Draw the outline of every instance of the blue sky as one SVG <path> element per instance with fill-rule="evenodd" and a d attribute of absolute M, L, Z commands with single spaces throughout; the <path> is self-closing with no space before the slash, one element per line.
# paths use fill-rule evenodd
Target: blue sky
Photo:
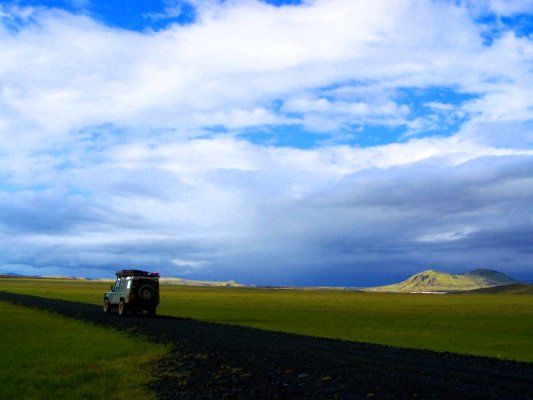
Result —
<path fill-rule="evenodd" d="M 109 277 L 121 267 L 147 268 L 166 275 L 192 279 L 235 280 L 250 284 L 360 286 L 389 283 L 429 267 L 448 272 L 463 272 L 477 268 L 494 268 L 520 279 L 533 279 L 533 1 L 351 0 L 261 1 L 257 0 L 125 1 L 64 0 L 60 1 L 1 1 L 0 7 L 0 273 Z"/>

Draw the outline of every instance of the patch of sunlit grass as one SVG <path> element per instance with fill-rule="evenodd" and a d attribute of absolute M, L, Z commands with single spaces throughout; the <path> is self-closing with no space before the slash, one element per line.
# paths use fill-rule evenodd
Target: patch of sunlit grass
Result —
<path fill-rule="evenodd" d="M 152 394 L 145 389 L 151 375 L 147 366 L 150 361 L 163 356 L 168 349 L 162 345 L 154 344 L 139 338 L 132 338 L 125 334 L 41 311 L 14 305 L 0 301 L 0 372 L 0 392 L 3 398 L 18 399 L 29 398 L 111 399 L 152 398 Z"/>

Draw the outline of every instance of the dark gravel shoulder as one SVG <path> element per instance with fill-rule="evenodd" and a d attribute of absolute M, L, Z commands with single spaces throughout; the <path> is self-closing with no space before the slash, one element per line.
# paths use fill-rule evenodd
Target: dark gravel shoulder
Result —
<path fill-rule="evenodd" d="M 173 343 L 173 351 L 148 367 L 154 379 L 152 385 L 159 399 L 413 399 L 533 399 L 533 363 L 523 363 L 446 353 L 405 349 L 385 346 L 288 334 L 235 326 L 217 324 L 166 316 L 151 318 L 144 316 L 119 317 L 116 313 L 104 314 L 99 306 L 4 292 L 0 292 L 0 300 L 53 312 L 61 315 L 128 332 L 135 335 L 142 335 L 154 341 Z"/>

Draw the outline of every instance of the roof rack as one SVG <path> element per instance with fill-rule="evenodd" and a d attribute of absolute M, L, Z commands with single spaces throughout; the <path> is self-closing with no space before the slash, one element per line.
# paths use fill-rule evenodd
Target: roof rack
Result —
<path fill-rule="evenodd" d="M 120 270 L 116 272 L 116 277 L 120 278 L 128 276 L 138 276 L 155 277 L 159 278 L 160 274 L 156 272 L 150 272 L 139 270 L 131 269 L 129 270 Z"/>

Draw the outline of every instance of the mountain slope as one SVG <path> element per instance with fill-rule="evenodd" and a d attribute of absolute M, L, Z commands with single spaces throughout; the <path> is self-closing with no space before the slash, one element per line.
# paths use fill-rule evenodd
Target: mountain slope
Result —
<path fill-rule="evenodd" d="M 500 272 L 488 269 L 477 269 L 462 275 L 468 276 L 480 282 L 489 286 L 498 286 L 519 283 L 505 274 Z"/>
<path fill-rule="evenodd" d="M 519 283 L 513 284 L 500 286 L 496 286 L 488 288 L 477 289 L 475 290 L 469 291 L 469 293 L 474 294 L 506 294 L 533 295 L 533 285 L 524 283 L 524 284 Z"/>
<path fill-rule="evenodd" d="M 478 269 L 476 270 L 462 274 L 450 274 L 432 270 L 427 270 L 414 275 L 404 281 L 397 284 L 366 289 L 367 291 L 408 293 L 415 292 L 436 292 L 465 291 L 499 286 L 520 283 L 500 272 L 487 269 Z"/>

